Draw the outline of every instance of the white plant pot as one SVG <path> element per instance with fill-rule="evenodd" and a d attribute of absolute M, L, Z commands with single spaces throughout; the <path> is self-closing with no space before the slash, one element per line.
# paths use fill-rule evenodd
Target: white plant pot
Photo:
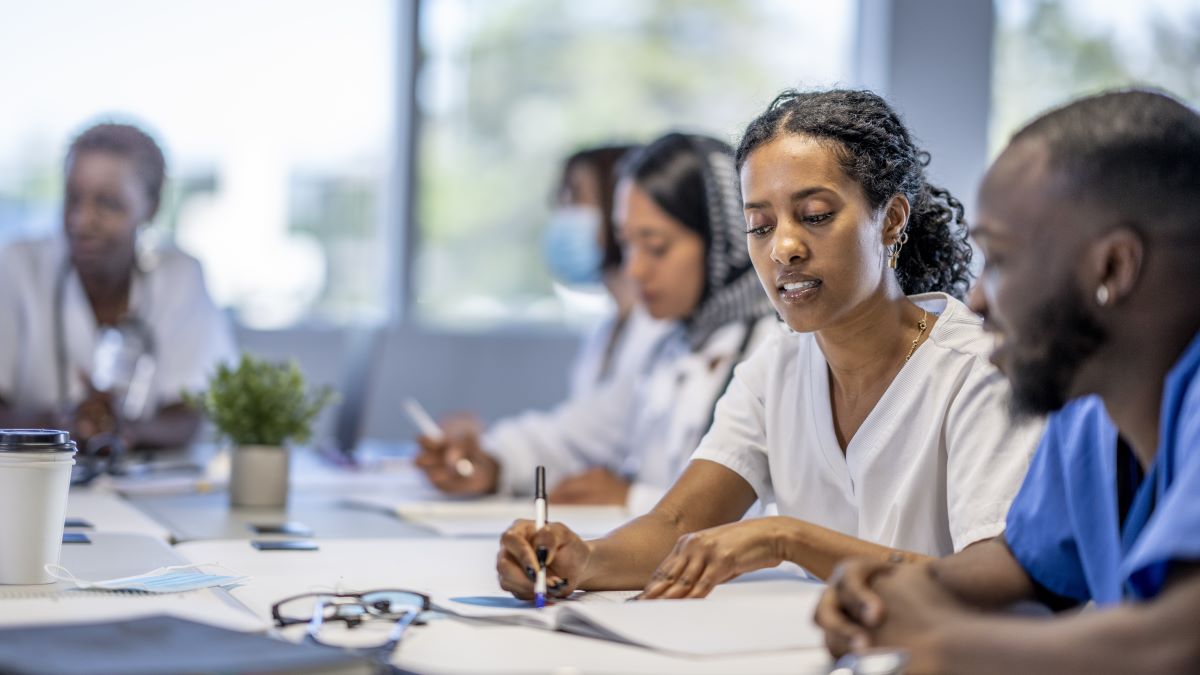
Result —
<path fill-rule="evenodd" d="M 229 486 L 231 507 L 286 508 L 289 485 L 289 469 L 290 453 L 286 448 L 275 446 L 248 445 L 233 447 L 231 451 L 231 470 Z"/>

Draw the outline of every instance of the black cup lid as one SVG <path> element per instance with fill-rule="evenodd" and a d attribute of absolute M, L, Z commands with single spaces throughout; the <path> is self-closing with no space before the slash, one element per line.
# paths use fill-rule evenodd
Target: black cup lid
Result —
<path fill-rule="evenodd" d="M 75 451 L 75 445 L 67 431 L 39 429 L 0 429 L 0 452 L 44 452 L 57 451 L 68 452 Z"/>

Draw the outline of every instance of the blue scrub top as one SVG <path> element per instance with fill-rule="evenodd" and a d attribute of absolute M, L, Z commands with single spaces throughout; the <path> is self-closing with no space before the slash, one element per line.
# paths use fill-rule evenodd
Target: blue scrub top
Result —
<path fill-rule="evenodd" d="M 1009 512 L 1005 537 L 1014 556 L 1037 583 L 1058 595 L 1084 602 L 1091 600 L 1103 606 L 1129 599 L 1148 599 L 1162 591 L 1170 562 L 1200 561 L 1200 335 L 1196 336 L 1166 377 L 1161 410 L 1159 450 L 1144 479 L 1134 476 L 1128 511 L 1122 524 L 1118 504 L 1118 478 L 1129 479 L 1129 472 L 1119 472 L 1118 432 L 1098 397 L 1076 399 L 1050 417 L 1046 431 L 1022 487 Z"/>

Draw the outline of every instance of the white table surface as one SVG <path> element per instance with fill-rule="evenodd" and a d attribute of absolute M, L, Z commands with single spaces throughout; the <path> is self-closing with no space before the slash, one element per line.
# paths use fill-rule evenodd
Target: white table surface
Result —
<path fill-rule="evenodd" d="M 143 534 L 163 541 L 170 541 L 170 532 L 167 528 L 129 503 L 113 491 L 101 488 L 91 488 L 75 487 L 69 492 L 67 511 L 67 518 L 82 518 L 94 526 L 91 530 L 84 528 L 68 528 L 68 531 L 89 533 L 93 532 Z"/>
<path fill-rule="evenodd" d="M 252 613 L 221 589 L 205 589 L 174 594 L 131 594 L 74 589 L 71 583 L 61 581 L 42 585 L 0 585 L 0 627 L 74 623 L 128 619 L 157 614 L 167 614 L 237 630 L 250 631 L 266 630 L 271 623 Z M 79 579 L 94 581 L 139 575 L 160 567 L 183 564 L 189 562 L 159 538 L 141 534 L 98 532 L 89 533 L 92 544 L 63 544 L 59 564 Z"/>
<path fill-rule="evenodd" d="M 313 591 L 358 591 L 376 588 L 406 588 L 444 597 L 452 595 L 503 595 L 495 580 L 494 564 L 497 542 L 483 539 L 414 538 L 370 540 L 321 540 L 319 552 L 263 552 L 252 549 L 246 541 L 198 541 L 179 544 L 176 551 L 192 561 L 216 561 L 252 578 L 248 583 L 230 592 L 260 618 L 270 617 L 270 605 L 287 596 Z M 659 653 L 619 643 L 530 628 L 510 626 L 484 626 L 442 618 L 412 629 L 395 654 L 395 664 L 421 672 L 442 673 L 826 673 L 830 660 L 821 648 L 763 654 L 697 658 Z M 753 582 L 728 586 L 729 592 L 754 592 Z M 735 616 L 730 622 L 730 630 L 739 630 Z"/>

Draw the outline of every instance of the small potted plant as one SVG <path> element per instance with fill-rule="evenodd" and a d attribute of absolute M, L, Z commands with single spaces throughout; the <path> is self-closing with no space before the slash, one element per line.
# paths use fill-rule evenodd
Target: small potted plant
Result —
<path fill-rule="evenodd" d="M 210 379 L 208 391 L 190 400 L 213 421 L 220 438 L 231 444 L 231 471 L 229 487 L 231 506 L 281 508 L 286 505 L 288 492 L 289 454 L 286 444 L 308 442 L 313 421 L 334 395 L 328 387 L 311 393 L 306 390 L 303 374 L 295 363 L 272 363 L 244 354 L 236 368 L 221 364 Z"/>

